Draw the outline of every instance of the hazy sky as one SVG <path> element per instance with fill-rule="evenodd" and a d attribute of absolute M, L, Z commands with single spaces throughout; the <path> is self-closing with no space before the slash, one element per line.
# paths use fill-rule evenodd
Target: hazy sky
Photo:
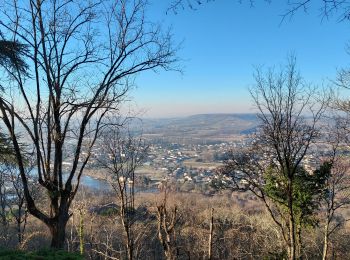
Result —
<path fill-rule="evenodd" d="M 252 8 L 245 4 L 240 5 L 235 0 L 220 0 L 203 5 L 197 10 L 181 10 L 178 14 L 166 13 L 169 1 L 153 0 L 148 9 L 148 16 L 151 20 L 160 22 L 166 27 L 171 25 L 175 41 L 179 42 L 183 41 L 182 48 L 177 55 L 184 60 L 180 63 L 184 68 L 184 74 L 161 71 L 157 74 L 148 72 L 139 76 L 137 80 L 138 88 L 131 93 L 139 109 L 146 110 L 145 117 L 163 117 L 188 115 L 200 113 L 220 113 L 249 112 L 252 107 L 247 88 L 254 83 L 252 75 L 256 65 L 270 66 L 283 64 L 288 54 L 292 52 L 296 54 L 299 69 L 306 80 L 319 84 L 323 82 L 327 83 L 335 77 L 336 69 L 350 65 L 350 55 L 346 54 L 346 44 L 350 39 L 350 22 L 338 23 L 336 17 L 323 21 L 317 8 L 310 10 L 308 14 L 301 12 L 281 24 L 281 15 L 286 8 L 285 1 L 275 1 L 271 4 L 261 3 Z"/>

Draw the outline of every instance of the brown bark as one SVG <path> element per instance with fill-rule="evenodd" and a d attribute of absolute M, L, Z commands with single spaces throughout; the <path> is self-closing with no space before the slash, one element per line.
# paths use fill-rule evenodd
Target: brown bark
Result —
<path fill-rule="evenodd" d="M 120 215 L 122 223 L 126 237 L 125 238 L 125 242 L 128 259 L 131 260 L 133 259 L 133 253 L 134 249 L 133 244 L 133 240 L 131 232 L 131 224 L 125 211 L 126 210 L 128 210 L 125 205 L 122 204 L 121 209 L 121 213 Z"/>
<path fill-rule="evenodd" d="M 57 249 L 61 249 L 64 248 L 65 239 L 66 233 L 66 226 L 69 219 L 69 217 L 68 212 L 63 212 L 60 214 L 55 218 L 50 221 L 47 225 L 49 228 L 52 237 L 51 242 L 51 248 Z"/>
<path fill-rule="evenodd" d="M 166 208 L 166 198 L 161 206 L 160 204 L 157 208 L 158 228 L 158 238 L 163 247 L 164 253 L 167 260 L 172 260 L 176 259 L 176 245 L 174 240 L 175 236 L 175 225 L 177 221 L 177 207 L 174 207 L 170 214 L 168 212 Z"/>
<path fill-rule="evenodd" d="M 328 219 L 327 221 L 324 228 L 324 243 L 323 247 L 322 260 L 326 260 L 327 259 L 328 249 L 328 240 L 329 228 L 329 224 Z"/>
<path fill-rule="evenodd" d="M 293 207 L 293 180 L 291 179 L 289 181 L 288 194 L 288 198 L 289 218 L 289 240 L 290 238 L 289 245 L 289 259 L 292 260 L 296 259 L 296 247 L 295 228 L 295 223 Z"/>
<path fill-rule="evenodd" d="M 289 225 L 289 235 L 290 239 L 289 244 L 289 259 L 292 260 L 296 259 L 296 253 L 295 240 L 294 225 L 294 221 L 291 216 L 290 218 Z"/>
<path fill-rule="evenodd" d="M 19 7 L 16 1 L 6 1 L 0 10 L 0 31 L 8 37 L 29 46 L 25 56 L 29 66 L 25 74 L 19 67 L 18 61 L 13 63 L 13 70 L 2 66 L 0 75 L 7 74 L 11 80 L 11 84 L 4 86 L 0 96 L 0 104 L 1 120 L 7 130 L 13 146 L 20 175 L 28 212 L 48 226 L 52 235 L 52 247 L 61 249 L 64 245 L 66 224 L 69 218 L 69 209 L 79 187 L 81 177 L 91 155 L 92 150 L 100 133 L 110 122 L 106 116 L 115 116 L 129 89 L 126 79 L 141 72 L 158 68 L 170 69 L 169 65 L 176 62 L 175 51 L 172 47 L 170 34 L 163 35 L 160 30 L 149 26 L 143 15 L 145 5 L 145 1 L 76 1 L 49 1 L 34 0 L 22 2 Z M 49 195 L 50 204 L 41 208 L 33 196 L 25 169 L 26 154 L 33 154 L 37 171 L 38 183 Z M 69 159 L 71 163 L 67 179 L 63 178 L 62 163 L 70 150 Z M 96 33 L 101 27 L 101 22 L 109 29 L 107 36 Z M 94 83 L 84 79 L 85 72 L 94 75 Z M 108 9 L 107 20 L 96 14 Z M 21 146 L 23 142 L 30 144 L 23 152 Z M 36 85 L 29 92 L 27 84 Z M 19 93 L 15 100 L 12 93 Z M 23 8 L 27 8 L 26 12 L 20 12 Z M 83 79 L 76 83 L 76 78 Z M 95 75 L 97 67 L 99 72 Z"/>
<path fill-rule="evenodd" d="M 213 231 L 214 215 L 213 217 L 214 213 L 214 208 L 211 209 L 210 225 L 209 242 L 208 255 L 208 259 L 211 260 L 212 258 L 212 253 L 213 237 Z"/>

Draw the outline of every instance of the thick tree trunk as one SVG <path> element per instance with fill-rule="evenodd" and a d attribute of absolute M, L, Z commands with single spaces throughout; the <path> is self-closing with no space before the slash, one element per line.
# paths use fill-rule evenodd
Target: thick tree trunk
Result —
<path fill-rule="evenodd" d="M 68 221 L 58 221 L 49 226 L 50 232 L 52 237 L 51 244 L 51 248 L 56 249 L 62 249 L 64 248 L 65 236 L 65 230 L 67 222 Z"/>
<path fill-rule="evenodd" d="M 69 219 L 68 209 L 67 211 L 59 211 L 59 212 L 58 216 L 52 219 L 47 225 L 49 227 L 52 238 L 51 243 L 51 248 L 54 249 L 62 249 L 64 248 L 66 233 L 66 226 Z"/>
<path fill-rule="evenodd" d="M 18 245 L 20 246 L 22 244 L 23 240 L 23 234 L 21 226 L 21 222 L 17 221 L 17 235 Z"/>

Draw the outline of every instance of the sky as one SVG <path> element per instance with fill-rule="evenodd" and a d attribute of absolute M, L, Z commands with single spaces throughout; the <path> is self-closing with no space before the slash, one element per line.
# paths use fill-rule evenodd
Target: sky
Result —
<path fill-rule="evenodd" d="M 137 87 L 131 94 L 133 102 L 144 117 L 175 117 L 206 113 L 246 113 L 253 112 L 252 102 L 249 95 L 248 88 L 254 84 L 253 74 L 255 66 L 262 66 L 266 68 L 273 66 L 279 67 L 285 63 L 288 54 L 293 53 L 297 56 L 297 65 L 303 77 L 309 82 L 320 85 L 327 84 L 335 78 L 337 69 L 350 66 L 350 55 L 346 53 L 346 45 L 350 40 L 350 22 L 339 22 L 336 15 L 326 20 L 320 14 L 319 6 L 310 7 L 307 14 L 301 11 L 291 18 L 283 21 L 281 16 L 286 8 L 285 1 L 274 1 L 270 5 L 261 1 L 252 8 L 247 4 L 239 4 L 233 0 L 219 0 L 202 5 L 197 10 L 185 9 L 176 13 L 166 11 L 170 1 L 152 0 L 147 10 L 147 16 L 149 20 L 161 23 L 164 28 L 171 27 L 175 44 L 182 43 L 177 55 L 181 60 L 179 64 L 183 69 L 183 73 L 171 71 L 146 72 L 139 75 L 136 80 Z"/>

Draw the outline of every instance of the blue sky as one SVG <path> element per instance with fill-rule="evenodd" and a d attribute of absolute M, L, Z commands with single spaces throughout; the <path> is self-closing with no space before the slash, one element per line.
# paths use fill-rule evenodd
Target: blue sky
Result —
<path fill-rule="evenodd" d="M 232 0 L 221 0 L 203 5 L 197 10 L 180 10 L 177 14 L 171 13 L 165 14 L 169 1 L 153 0 L 148 8 L 148 19 L 160 22 L 166 27 L 171 25 L 175 42 L 183 42 L 178 55 L 183 60 L 180 65 L 184 67 L 184 73 L 170 72 L 161 71 L 157 73 L 149 72 L 140 75 L 136 82 L 138 87 L 131 94 L 138 108 L 146 112 L 142 116 L 149 117 L 168 117 L 181 116 L 202 113 L 221 113 L 252 112 L 252 105 L 247 88 L 255 83 L 252 76 L 255 65 L 270 67 L 274 65 L 278 66 L 284 63 L 288 54 L 292 52 L 296 54 L 298 66 L 305 79 L 316 84 L 326 84 L 336 76 L 336 69 L 350 65 L 350 56 L 346 52 L 346 44 L 350 39 L 350 22 L 339 23 L 336 16 L 323 21 L 317 6 L 309 10 L 308 14 L 301 12 L 297 13 L 291 20 L 286 20 L 281 24 L 281 15 L 285 9 L 285 1 L 275 1 L 271 4 L 267 4 L 262 1 L 253 8 L 246 4 L 240 4 Z"/>

